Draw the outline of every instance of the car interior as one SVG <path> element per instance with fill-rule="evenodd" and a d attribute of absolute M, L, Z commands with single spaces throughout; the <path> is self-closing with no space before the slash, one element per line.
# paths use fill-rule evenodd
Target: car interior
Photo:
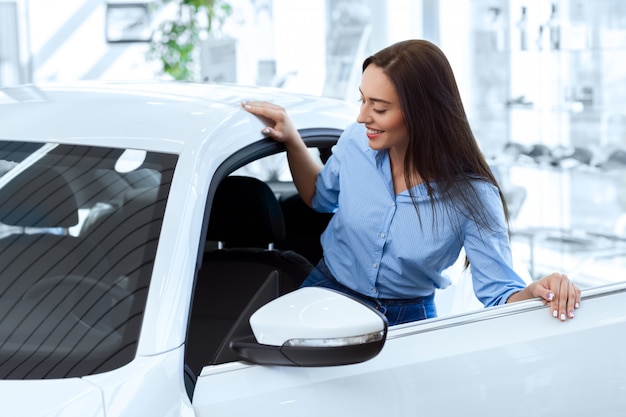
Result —
<path fill-rule="evenodd" d="M 234 171 L 224 178 L 217 188 L 210 210 L 206 238 L 206 243 L 195 285 L 186 349 L 187 379 L 192 379 L 199 374 L 203 366 L 219 364 L 239 359 L 229 347 L 230 342 L 252 332 L 247 319 L 259 307 L 277 297 L 298 288 L 322 255 L 319 239 L 333 213 L 319 213 L 309 207 L 301 200 L 290 177 L 280 180 L 276 174 L 267 179 L 255 174 L 249 166 Z M 330 143 L 326 147 L 312 148 L 312 152 L 320 155 L 320 160 L 324 161 L 330 153 Z M 271 155 L 271 158 L 287 158 L 283 153 Z M 275 161 L 274 166 L 285 165 Z"/>

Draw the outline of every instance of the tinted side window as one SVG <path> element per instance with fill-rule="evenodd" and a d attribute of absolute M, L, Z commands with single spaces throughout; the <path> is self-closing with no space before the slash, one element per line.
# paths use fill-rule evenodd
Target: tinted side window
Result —
<path fill-rule="evenodd" d="M 167 197 L 177 156 L 119 149 L 49 144 L 22 144 L 15 142 L 0 142 L 0 293 L 0 377 L 6 379 L 30 379 L 75 377 L 112 370 L 129 362 L 134 358 Z"/>

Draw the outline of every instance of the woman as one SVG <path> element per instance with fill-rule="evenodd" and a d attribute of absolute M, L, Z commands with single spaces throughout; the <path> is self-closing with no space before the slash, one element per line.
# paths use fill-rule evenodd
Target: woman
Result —
<path fill-rule="evenodd" d="M 580 304 L 580 291 L 565 275 L 554 273 L 528 285 L 513 271 L 508 235 L 508 215 L 502 193 L 478 146 L 468 123 L 451 67 L 443 52 L 432 43 L 422 40 L 409 40 L 389 46 L 364 61 L 361 85 L 361 108 L 356 122 L 345 130 L 323 169 L 311 158 L 303 141 L 283 108 L 267 102 L 245 102 L 243 108 L 270 121 L 263 134 L 285 144 L 293 178 L 302 199 L 317 211 L 336 212 L 321 238 L 324 255 L 302 286 L 321 286 L 340 290 L 376 307 L 386 315 L 390 325 L 435 317 L 434 291 L 450 284 L 441 272 L 454 263 L 463 247 L 471 268 L 474 290 L 480 301 L 487 306 L 539 297 L 550 305 L 551 314 L 561 320 L 574 317 L 574 310 Z"/>

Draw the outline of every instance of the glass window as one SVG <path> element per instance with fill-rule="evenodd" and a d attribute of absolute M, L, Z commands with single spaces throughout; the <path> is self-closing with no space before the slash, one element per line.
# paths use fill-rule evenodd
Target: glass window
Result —
<path fill-rule="evenodd" d="M 0 141 L 0 377 L 4 379 L 30 379 L 76 377 L 112 370 L 131 361 L 135 353 L 167 197 L 177 156 L 141 151 L 84 146 Z"/>

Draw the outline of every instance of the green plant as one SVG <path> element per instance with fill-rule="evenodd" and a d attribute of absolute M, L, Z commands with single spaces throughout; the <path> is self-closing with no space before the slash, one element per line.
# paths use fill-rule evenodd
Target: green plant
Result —
<path fill-rule="evenodd" d="M 212 24 L 217 23 L 217 31 L 221 30 L 223 23 L 233 12 L 232 6 L 224 0 L 162 0 L 162 4 L 176 3 L 176 18 L 161 22 L 155 31 L 151 44 L 149 54 L 151 58 L 159 60 L 161 64 L 161 69 L 164 74 L 168 74 L 177 80 L 193 80 L 198 72 L 199 47 L 201 41 L 205 39 L 216 30 Z"/>

